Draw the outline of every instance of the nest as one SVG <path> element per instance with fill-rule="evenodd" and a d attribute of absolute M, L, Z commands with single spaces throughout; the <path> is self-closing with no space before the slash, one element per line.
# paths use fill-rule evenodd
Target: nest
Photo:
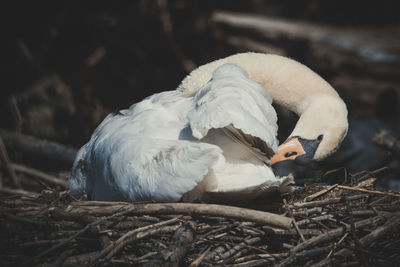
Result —
<path fill-rule="evenodd" d="M 400 194 L 374 190 L 374 173 L 364 172 L 351 177 L 347 184 L 330 185 L 314 184 L 298 188 L 293 194 L 276 198 L 252 207 L 238 207 L 212 204 L 99 202 L 72 199 L 65 191 L 43 190 L 40 194 L 20 196 L 1 196 L 1 265 L 56 266 L 123 266 L 127 265 L 166 266 L 197 266 L 220 265 L 243 266 L 317 266 L 336 265 L 393 266 L 400 262 L 400 231 Z"/>

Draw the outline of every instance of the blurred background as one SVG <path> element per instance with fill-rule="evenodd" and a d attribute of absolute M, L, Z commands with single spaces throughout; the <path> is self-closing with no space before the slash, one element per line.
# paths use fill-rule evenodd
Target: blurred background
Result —
<path fill-rule="evenodd" d="M 327 168 L 345 167 L 351 172 L 376 169 L 385 166 L 392 166 L 395 171 L 399 169 L 396 151 L 378 146 L 371 139 L 378 130 L 385 129 L 395 140 L 400 137 L 398 111 L 400 88 L 400 18 L 395 1 L 300 0 L 296 1 L 281 0 L 211 1 L 160 0 L 156 1 L 16 1 L 5 9 L 5 25 L 8 29 L 3 50 L 5 60 L 1 63 L 2 83 L 0 113 L 0 128 L 8 134 L 16 132 L 78 148 L 88 141 L 92 132 L 107 114 L 125 108 L 151 94 L 167 90 L 174 90 L 183 78 L 194 68 L 210 61 L 236 53 L 250 51 L 278 54 L 293 58 L 307 65 L 332 84 L 348 105 L 351 127 L 344 151 L 331 161 Z M 9 147 L 10 159 L 45 169 L 51 169 L 53 165 L 37 156 L 30 157 Z M 277 107 L 279 111 L 280 139 L 284 140 L 297 118 L 289 112 Z"/>

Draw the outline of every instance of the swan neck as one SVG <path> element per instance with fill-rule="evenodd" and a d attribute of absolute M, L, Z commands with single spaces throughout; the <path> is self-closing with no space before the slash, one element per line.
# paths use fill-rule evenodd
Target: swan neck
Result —
<path fill-rule="evenodd" d="M 288 58 L 276 55 L 256 53 L 243 53 L 238 54 L 206 64 L 193 71 L 191 74 L 186 77 L 178 88 L 178 90 L 196 90 L 202 86 L 210 80 L 213 72 L 216 68 L 224 64 L 229 63 L 236 64 L 246 71 L 250 79 L 262 85 L 274 102 L 285 107 L 301 116 L 315 100 L 314 96 L 319 95 L 329 95 L 339 98 L 337 92 L 323 79 L 317 74 L 304 65 Z"/>

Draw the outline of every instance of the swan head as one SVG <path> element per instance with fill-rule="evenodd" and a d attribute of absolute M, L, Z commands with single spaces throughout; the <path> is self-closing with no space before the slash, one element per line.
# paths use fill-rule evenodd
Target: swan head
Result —
<path fill-rule="evenodd" d="M 346 134 L 348 129 L 347 110 L 346 106 L 339 96 L 331 95 L 316 95 L 312 101 L 307 101 L 310 105 L 305 107 L 297 123 L 295 128 L 286 141 L 278 147 L 278 151 L 271 159 L 270 163 L 273 165 L 279 162 L 289 160 L 293 160 L 300 165 L 306 165 L 314 161 L 320 161 L 332 154 L 338 149 Z"/>

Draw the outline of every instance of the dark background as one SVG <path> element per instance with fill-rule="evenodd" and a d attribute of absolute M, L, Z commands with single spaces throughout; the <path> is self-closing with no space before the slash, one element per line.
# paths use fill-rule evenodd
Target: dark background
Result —
<path fill-rule="evenodd" d="M 86 142 L 94 129 L 108 113 L 124 108 L 156 92 L 174 89 L 193 67 L 239 52 L 252 51 L 276 53 L 294 58 L 307 65 L 326 79 L 337 89 L 348 105 L 351 120 L 362 120 L 374 118 L 398 126 L 397 111 L 400 79 L 399 62 L 400 58 L 399 17 L 395 1 L 304 1 L 190 1 L 174 0 L 142 1 L 16 1 L 5 9 L 3 43 L 4 60 L 1 65 L 2 80 L 0 120 L 0 127 L 73 146 L 78 148 Z M 271 27 L 236 26 L 218 19 L 218 14 L 227 14 L 232 17 L 263 18 L 289 24 L 290 33 Z M 296 118 L 284 112 L 280 116 L 280 136 L 283 140 Z M 319 35 L 313 36 L 314 31 L 311 25 Z"/>

